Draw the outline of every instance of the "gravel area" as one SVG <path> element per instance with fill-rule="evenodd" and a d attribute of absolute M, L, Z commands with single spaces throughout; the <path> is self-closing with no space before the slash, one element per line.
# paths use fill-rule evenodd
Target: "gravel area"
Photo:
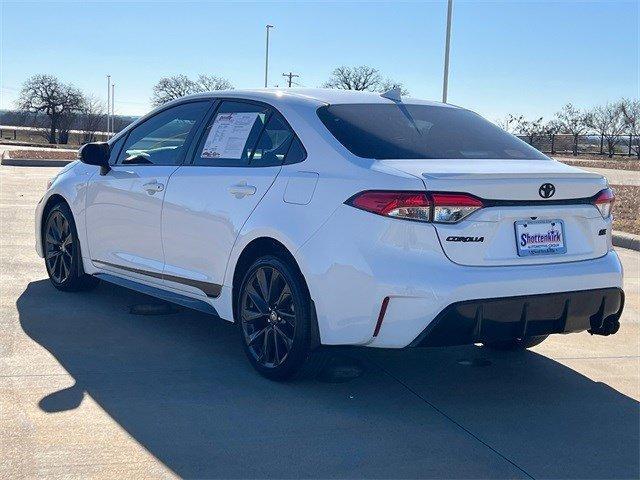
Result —
<path fill-rule="evenodd" d="M 562 157 L 555 157 L 555 159 L 569 165 L 580 167 L 585 167 L 600 168 L 622 170 L 627 170 L 640 171 L 640 160 L 627 158 L 625 159 L 602 159 L 602 157 L 595 159 L 577 159 Z"/>
<path fill-rule="evenodd" d="M 10 150 L 8 153 L 9 157 L 15 159 L 60 159 L 64 160 L 68 159 L 75 160 L 77 157 L 77 151 L 72 151 L 64 150 L 66 151 L 44 150 Z"/>
<path fill-rule="evenodd" d="M 614 220 L 614 230 L 618 230 L 639 235 L 640 235 L 640 187 L 628 185 L 612 185 L 615 191 L 616 198 L 613 210 Z"/>

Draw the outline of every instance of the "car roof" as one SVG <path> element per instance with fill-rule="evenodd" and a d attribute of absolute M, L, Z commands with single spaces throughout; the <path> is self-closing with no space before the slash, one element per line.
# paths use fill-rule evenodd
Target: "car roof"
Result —
<path fill-rule="evenodd" d="M 287 107 L 307 109 L 315 109 L 321 106 L 341 104 L 397 104 L 398 102 L 382 97 L 380 93 L 350 90 L 334 89 L 270 88 L 254 89 L 222 90 L 199 93 L 178 98 L 155 108 L 129 125 L 110 140 L 116 140 L 141 123 L 164 109 L 192 100 L 218 98 L 234 98 L 264 102 L 277 107 Z M 460 107 L 443 103 L 406 97 L 402 97 L 402 104 L 409 105 L 425 105 L 446 107 L 459 109 Z"/>
<path fill-rule="evenodd" d="M 319 88 L 313 89 L 291 88 L 266 88 L 264 89 L 252 89 L 224 90 L 200 93 L 181 98 L 180 100 L 199 98 L 224 97 L 229 98 L 240 98 L 267 102 L 275 105 L 280 104 L 313 104 L 317 106 L 339 104 L 372 103 L 392 104 L 398 103 L 384 97 L 379 93 L 375 92 L 335 89 L 325 89 Z M 417 99 L 410 97 L 402 97 L 402 104 L 414 104 L 451 107 L 456 108 L 455 106 L 432 101 Z"/>

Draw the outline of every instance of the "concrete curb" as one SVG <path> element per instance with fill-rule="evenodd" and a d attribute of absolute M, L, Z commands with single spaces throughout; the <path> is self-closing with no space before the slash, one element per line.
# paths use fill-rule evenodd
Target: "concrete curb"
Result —
<path fill-rule="evenodd" d="M 29 142 L 21 141 L 15 141 L 3 139 L 0 143 L 2 146 L 9 147 L 29 147 L 44 148 L 52 150 L 59 150 L 63 151 L 68 150 L 76 150 L 72 148 L 67 148 L 67 146 L 63 146 L 52 144 L 48 144 L 44 145 L 40 143 Z"/>
<path fill-rule="evenodd" d="M 636 251 L 640 251 L 640 235 L 635 235 L 630 233 L 618 231 L 612 231 L 612 239 L 613 245 L 619 247 L 629 249 Z"/>

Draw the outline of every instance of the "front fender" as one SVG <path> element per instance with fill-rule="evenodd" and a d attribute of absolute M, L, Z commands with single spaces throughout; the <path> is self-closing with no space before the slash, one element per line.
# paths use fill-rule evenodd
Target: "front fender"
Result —
<path fill-rule="evenodd" d="M 83 164 L 79 162 L 73 162 L 61 170 L 53 180 L 51 185 L 38 203 L 35 213 L 35 245 L 36 251 L 40 257 L 45 256 L 42 241 L 42 225 L 45 220 L 44 214 L 53 202 L 63 200 L 69 205 L 75 221 L 83 258 L 89 258 L 90 254 L 86 240 L 85 207 L 87 185 L 92 176 L 98 172 L 97 167 Z"/>

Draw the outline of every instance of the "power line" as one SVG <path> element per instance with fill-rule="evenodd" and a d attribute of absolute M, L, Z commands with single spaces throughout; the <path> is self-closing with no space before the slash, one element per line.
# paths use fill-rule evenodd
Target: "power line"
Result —
<path fill-rule="evenodd" d="M 293 83 L 293 78 L 298 78 L 300 75 L 290 72 L 288 73 L 284 73 L 281 75 L 287 78 L 288 87 L 291 88 L 291 87 L 294 82 Z"/>

